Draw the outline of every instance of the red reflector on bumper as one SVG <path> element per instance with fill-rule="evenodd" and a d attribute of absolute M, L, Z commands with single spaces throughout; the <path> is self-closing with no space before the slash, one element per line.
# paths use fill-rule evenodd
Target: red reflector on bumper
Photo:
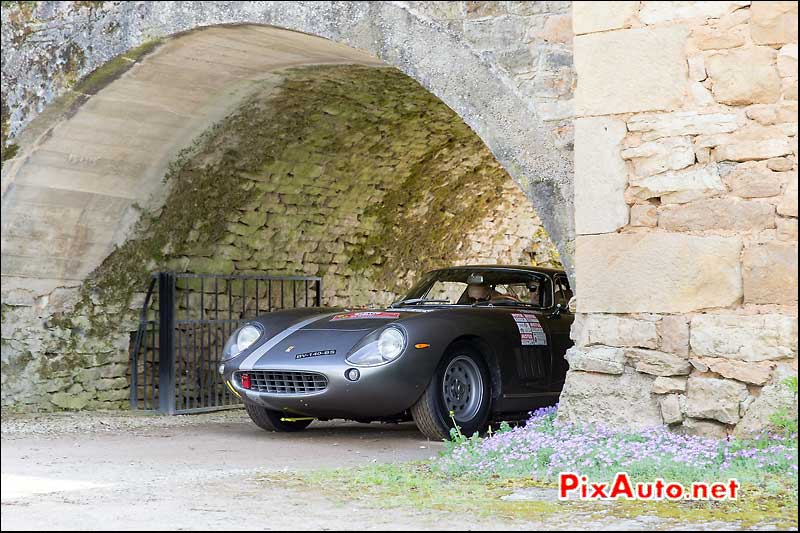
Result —
<path fill-rule="evenodd" d="M 251 380 L 249 374 L 245 373 L 243 373 L 240 378 L 241 380 L 241 384 L 244 389 L 250 389 L 251 387 Z"/>

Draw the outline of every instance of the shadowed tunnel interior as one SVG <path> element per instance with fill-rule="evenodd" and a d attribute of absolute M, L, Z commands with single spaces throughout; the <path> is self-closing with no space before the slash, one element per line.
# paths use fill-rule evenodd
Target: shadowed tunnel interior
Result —
<path fill-rule="evenodd" d="M 425 271 L 455 263 L 557 264 L 557 256 L 523 194 L 472 131 L 452 111 L 409 78 L 394 69 L 357 66 L 317 66 L 281 71 L 246 98 L 236 110 L 201 136 L 173 162 L 166 178 L 170 191 L 162 208 L 144 215 L 134 237 L 111 255 L 93 276 L 101 289 L 135 285 L 143 264 L 155 264 L 170 270 L 217 274 L 321 275 L 326 305 L 386 305 Z"/>
<path fill-rule="evenodd" d="M 11 214 L 4 222 L 4 278 L 36 279 L 59 309 L 49 317 L 42 332 L 28 326 L 37 320 L 35 307 L 3 305 L 16 315 L 10 337 L 38 336 L 38 354 L 20 344 L 3 363 L 3 402 L 64 402 L 60 407 L 125 406 L 129 340 L 150 272 L 162 270 L 216 274 L 320 275 L 325 305 L 378 305 L 390 303 L 426 270 L 453 264 L 484 263 L 559 265 L 558 255 L 529 201 L 475 133 L 451 109 L 406 75 L 339 44 L 280 30 L 256 26 L 202 30 L 165 42 L 123 74 L 99 71 L 82 82 L 95 93 L 82 105 L 61 103 L 73 110 L 17 168 L 4 200 Z M 53 391 L 31 395 L 31 384 L 45 381 Z M 224 339 L 214 338 L 204 348 L 211 359 Z M 109 389 L 96 390 L 98 379 Z"/>

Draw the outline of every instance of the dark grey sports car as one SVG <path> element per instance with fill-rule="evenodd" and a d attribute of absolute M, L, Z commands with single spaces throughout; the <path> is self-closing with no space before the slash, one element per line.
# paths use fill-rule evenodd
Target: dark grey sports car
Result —
<path fill-rule="evenodd" d="M 269 431 L 297 431 L 305 428 L 314 420 L 340 418 L 366 422 L 414 420 L 420 430 L 431 439 L 447 439 L 455 422 L 466 435 L 485 429 L 490 420 L 522 418 L 532 409 L 556 403 L 568 368 L 563 355 L 571 344 L 569 332 L 573 317 L 567 306 L 572 294 L 563 271 L 519 266 L 464 266 L 431 271 L 403 299 L 382 310 L 307 308 L 271 313 L 248 323 L 234 333 L 225 348 L 219 369 L 230 388 L 243 399 L 248 414 L 257 425 Z"/>

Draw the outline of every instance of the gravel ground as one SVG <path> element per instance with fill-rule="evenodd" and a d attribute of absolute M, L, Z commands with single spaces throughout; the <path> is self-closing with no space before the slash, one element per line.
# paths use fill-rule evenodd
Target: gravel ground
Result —
<path fill-rule="evenodd" d="M 591 520 L 575 513 L 548 517 L 544 523 L 478 518 L 430 510 L 383 510 L 379 506 L 348 502 L 346 496 L 333 500 L 321 495 L 259 481 L 260 474 L 426 459 L 437 454 L 442 445 L 425 440 L 412 424 L 370 425 L 339 422 L 316 423 L 300 434 L 269 434 L 255 427 L 241 409 L 216 413 L 168 417 L 122 413 L 91 413 L 31 415 L 2 415 L 2 530 L 41 528 L 49 530 L 98 529 L 152 530 L 156 529 L 369 530 L 498 530 L 585 529 L 603 530 L 682 529 L 727 530 L 737 524 L 712 523 L 688 525 L 652 517 L 623 520 L 611 517 Z"/>
<path fill-rule="evenodd" d="M 130 434 L 146 433 L 156 429 L 187 427 L 211 423 L 236 423 L 249 422 L 249 418 L 240 407 L 218 412 L 189 415 L 161 416 L 143 412 L 111 411 L 51 413 L 37 414 L 3 414 L 0 430 L 3 439 L 13 439 L 27 437 L 60 437 L 77 434 L 92 434 L 124 431 Z"/>

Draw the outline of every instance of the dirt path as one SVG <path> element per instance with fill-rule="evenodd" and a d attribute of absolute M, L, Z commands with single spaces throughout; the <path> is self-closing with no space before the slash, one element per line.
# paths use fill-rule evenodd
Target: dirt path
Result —
<path fill-rule="evenodd" d="M 435 528 L 441 515 L 423 512 L 401 517 L 375 509 L 357 509 L 324 498 L 279 487 L 265 487 L 256 481 L 257 474 L 286 470 L 312 469 L 425 459 L 436 454 L 441 444 L 426 441 L 412 425 L 366 425 L 346 423 L 317 423 L 303 433 L 292 435 L 268 434 L 255 427 L 241 410 L 210 415 L 158 418 L 127 415 L 74 415 L 4 418 L 2 441 L 2 529 L 34 528 L 53 529 L 229 529 L 344 529 L 348 528 L 393 529 Z"/>
<path fill-rule="evenodd" d="M 275 530 L 320 529 L 420 530 L 429 529 L 538 529 L 587 527 L 593 529 L 638 529 L 673 525 L 646 523 L 647 517 L 621 524 L 619 520 L 578 524 L 567 516 L 541 524 L 453 516 L 433 511 L 384 511 L 377 507 L 348 504 L 285 487 L 265 485 L 256 478 L 263 473 L 363 465 L 378 462 L 397 462 L 434 457 L 442 445 L 425 440 L 412 424 L 390 425 L 343 423 L 315 423 L 306 432 L 292 435 L 268 434 L 255 427 L 242 411 L 179 417 L 150 417 L 125 414 L 45 415 L 37 417 L 2 417 L 2 529 L 185 529 L 270 529 Z"/>

